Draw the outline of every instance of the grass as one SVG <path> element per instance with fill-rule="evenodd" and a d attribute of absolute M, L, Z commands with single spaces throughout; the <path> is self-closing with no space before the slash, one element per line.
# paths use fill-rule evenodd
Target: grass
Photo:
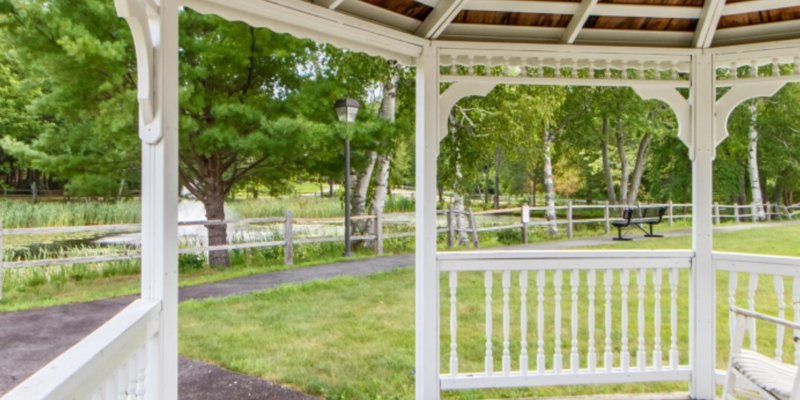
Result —
<path fill-rule="evenodd" d="M 181 353 L 186 356 L 211 362 L 228 369 L 286 384 L 312 394 L 332 399 L 413 399 L 413 342 L 414 282 L 412 269 L 404 269 L 362 278 L 340 278 L 327 281 L 285 286 L 256 294 L 201 301 L 191 301 L 181 305 Z M 459 352 L 462 371 L 483 369 L 483 280 L 480 274 L 461 273 L 459 279 Z M 800 226 L 794 225 L 715 234 L 716 250 L 800 256 L 800 247 L 787 238 L 800 237 Z M 449 392 L 444 398 L 467 399 L 629 392 L 634 393 L 686 390 L 686 383 L 661 383 L 606 386 L 575 386 L 558 388 Z M 726 311 L 727 273 L 720 273 L 717 278 L 718 318 L 717 366 L 723 366 L 727 356 L 728 329 Z M 684 364 L 688 358 L 688 272 L 682 272 L 678 302 L 680 334 L 678 339 Z M 691 242 L 688 236 L 610 244 L 599 248 L 687 248 Z M 777 303 L 772 280 L 764 281 L 756 299 L 758 310 L 776 314 Z M 449 299 L 442 295 L 442 371 L 448 371 Z M 495 278 L 495 363 L 499 363 L 501 349 L 500 292 L 498 274 Z M 569 279 L 565 276 L 564 294 L 563 345 L 566 367 L 569 359 Z M 636 350 L 636 283 L 632 276 L 631 292 L 631 351 Z M 759 346 L 763 349 L 773 348 L 774 330 L 759 326 Z M 652 351 L 652 291 L 647 291 L 647 348 Z M 581 337 L 586 338 L 586 304 L 580 303 Z M 666 277 L 662 292 L 663 316 L 668 315 L 668 288 Z M 747 283 L 741 276 L 737 298 L 745 299 Z M 550 328 L 546 332 L 547 354 L 552 354 L 553 334 Z M 548 308 L 552 306 L 553 288 L 550 282 L 545 290 Z M 596 338 L 602 338 L 602 318 L 598 313 Z M 787 335 L 783 353 L 794 354 Z M 669 330 L 661 331 L 666 350 L 669 341 Z M 581 360 L 585 358 L 586 340 L 581 340 Z M 614 343 L 618 346 L 620 329 L 615 327 Z M 615 310 L 619 310 L 619 292 L 614 295 Z M 518 349 L 512 340 L 511 355 L 516 358 Z M 518 299 L 518 289 L 512 287 L 511 298 Z M 536 305 L 529 297 L 529 316 Z M 535 335 L 535 322 L 529 321 L 531 334 Z M 447 293 L 446 279 L 442 279 L 442 293 Z M 512 300 L 512 318 L 519 314 Z M 787 297 L 791 292 L 791 285 L 786 285 Z M 531 340 L 530 349 L 535 349 L 535 342 Z M 512 339 L 518 328 L 513 326 Z"/>
<path fill-rule="evenodd" d="M 23 201 L 16 201 L 0 200 L 0 220 L 5 228 L 56 226 L 135 223 L 140 220 L 140 204 L 138 200 L 131 200 L 115 202 L 48 202 L 34 203 Z"/>

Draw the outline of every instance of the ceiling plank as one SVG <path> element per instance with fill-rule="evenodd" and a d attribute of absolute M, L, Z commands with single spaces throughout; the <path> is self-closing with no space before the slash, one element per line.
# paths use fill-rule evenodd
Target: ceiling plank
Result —
<path fill-rule="evenodd" d="M 713 41 L 715 33 L 725 5 L 725 0 L 706 0 L 703 9 L 699 22 L 692 41 L 692 46 L 696 48 L 706 48 L 710 47 Z"/>
<path fill-rule="evenodd" d="M 591 14 L 592 8 L 597 4 L 598 0 L 582 0 L 576 13 L 572 17 L 561 39 L 562 43 L 569 44 L 574 43 L 578 36 L 586 21 Z"/>
<path fill-rule="evenodd" d="M 440 0 L 440 2 L 416 30 L 415 34 L 428 39 L 437 39 L 463 8 L 466 4 L 468 0 Z"/>
<path fill-rule="evenodd" d="M 597 3 L 589 14 L 599 16 L 634 17 L 651 18 L 655 17 L 666 18 L 697 19 L 701 15 L 702 7 L 677 6 L 647 5 L 622 3 L 618 4 L 608 3 Z M 576 14 L 581 4 L 577 3 L 550 1 L 489 0 L 467 0 L 467 4 L 464 6 L 464 10 L 510 12 L 569 15 Z M 766 0 L 770 1 L 795 1 L 800 2 L 800 0 Z"/>

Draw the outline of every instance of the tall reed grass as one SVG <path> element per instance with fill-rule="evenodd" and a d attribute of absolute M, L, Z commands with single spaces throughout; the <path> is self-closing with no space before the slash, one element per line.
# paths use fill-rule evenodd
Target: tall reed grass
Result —
<path fill-rule="evenodd" d="M 139 222 L 141 217 L 139 200 L 130 200 L 115 202 L 70 202 L 34 203 L 23 201 L 0 200 L 0 220 L 5 228 L 37 227 L 48 226 L 65 226 L 134 223 Z"/>

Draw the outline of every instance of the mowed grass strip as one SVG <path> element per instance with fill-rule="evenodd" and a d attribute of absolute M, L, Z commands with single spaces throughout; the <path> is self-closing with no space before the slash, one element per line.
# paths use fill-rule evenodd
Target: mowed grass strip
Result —
<path fill-rule="evenodd" d="M 309 393 L 333 399 L 413 399 L 414 331 L 414 272 L 411 268 L 362 278 L 340 278 L 327 281 L 287 286 L 251 295 L 184 303 L 181 307 L 181 352 L 184 356 L 208 361 L 228 369 L 289 385 Z M 462 372 L 482 371 L 485 339 L 483 273 L 460 273 L 459 278 L 459 354 Z M 718 233 L 715 240 L 717 250 L 793 256 L 800 256 L 800 225 L 787 225 L 759 229 Z M 623 392 L 638 393 L 686 390 L 686 383 L 624 385 L 453 392 L 445 394 L 444 398 L 465 399 L 567 395 Z M 724 368 L 728 347 L 728 321 L 727 317 L 728 273 L 718 273 L 717 365 Z M 688 363 L 689 272 L 682 271 L 678 290 L 679 344 L 682 365 Z M 501 368 L 502 342 L 502 291 L 499 274 L 495 273 L 493 295 L 494 325 L 493 346 L 496 371 Z M 550 271 L 545 289 L 545 347 L 548 367 L 552 365 L 554 343 L 554 294 L 553 275 Z M 569 368 L 571 291 L 569 273 L 564 273 L 562 292 L 562 350 L 565 368 Z M 584 271 L 579 292 L 579 350 L 581 363 L 585 363 L 588 346 L 588 290 Z M 512 368 L 517 368 L 519 351 L 519 281 L 516 272 L 512 277 L 511 304 L 511 341 Z M 652 248 L 688 248 L 691 240 L 688 236 L 610 244 L 601 248 L 633 249 Z M 449 369 L 449 291 L 447 277 L 444 273 L 441 280 L 442 342 L 442 372 Z M 529 353 L 531 368 L 535 367 L 536 344 L 536 295 L 535 272 L 529 277 L 528 308 Z M 596 292 L 596 325 L 594 333 L 600 366 L 604 345 L 604 294 L 602 274 L 598 273 Z M 629 346 L 633 366 L 637 347 L 637 294 L 636 275 L 632 272 L 629 290 Z M 777 314 L 778 304 L 772 277 L 762 277 L 756 300 L 756 310 Z M 654 338 L 652 273 L 648 272 L 645 305 L 647 360 L 651 363 Z M 664 269 L 662 291 L 662 348 L 665 366 L 670 344 L 669 317 L 669 279 Z M 619 271 L 614 274 L 613 305 L 613 350 L 618 364 L 621 340 Z M 775 347 L 775 331 L 772 326 L 758 326 L 759 349 L 772 356 Z M 746 305 L 747 276 L 740 274 L 737 295 L 739 305 Z M 792 281 L 784 278 L 787 315 L 792 316 Z M 795 353 L 788 331 L 781 347 L 787 358 Z"/>

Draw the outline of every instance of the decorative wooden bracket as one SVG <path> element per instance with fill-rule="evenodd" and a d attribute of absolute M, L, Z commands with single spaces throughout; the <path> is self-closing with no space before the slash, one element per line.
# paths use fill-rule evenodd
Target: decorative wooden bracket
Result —
<path fill-rule="evenodd" d="M 484 82 L 461 82 L 454 83 L 441 94 L 439 100 L 439 122 L 438 131 L 439 141 L 443 140 L 448 135 L 448 120 L 450 113 L 457 102 L 465 97 L 474 96 L 486 96 L 496 85 L 496 83 Z"/>
<path fill-rule="evenodd" d="M 749 99 L 760 97 L 770 97 L 779 91 L 788 82 L 774 81 L 766 81 L 764 82 L 757 82 L 737 83 L 716 102 L 715 119 L 715 145 L 717 146 L 723 142 L 729 135 L 728 126 L 728 119 L 733 110 L 740 104 Z"/>
<path fill-rule="evenodd" d="M 693 146 L 691 127 L 691 111 L 689 101 L 682 96 L 678 91 L 671 87 L 655 86 L 635 86 L 631 88 L 643 99 L 648 100 L 654 99 L 666 103 L 675 113 L 678 124 L 678 135 L 680 140 L 691 150 Z"/>
<path fill-rule="evenodd" d="M 158 143 L 161 138 L 161 130 L 149 126 L 155 122 L 156 106 L 155 82 L 156 77 L 155 64 L 159 38 L 158 26 L 157 21 L 159 13 L 158 5 L 152 0 L 114 0 L 118 16 L 126 20 L 132 32 L 137 62 L 138 96 L 140 115 L 140 122 L 142 126 L 139 131 L 141 140 L 150 144 Z"/>

